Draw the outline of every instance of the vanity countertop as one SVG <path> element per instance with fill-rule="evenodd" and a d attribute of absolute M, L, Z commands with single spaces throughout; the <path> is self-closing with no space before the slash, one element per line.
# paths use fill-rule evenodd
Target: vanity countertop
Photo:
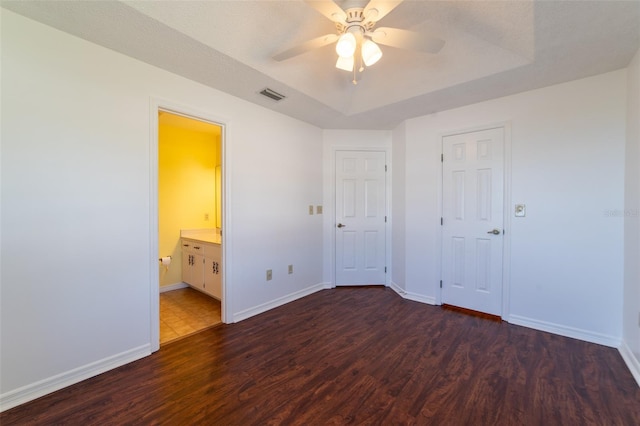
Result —
<path fill-rule="evenodd" d="M 215 229 L 192 229 L 188 230 L 180 230 L 180 237 L 184 239 L 188 239 L 201 242 L 217 244 L 221 244 L 221 236 L 219 232 Z"/>

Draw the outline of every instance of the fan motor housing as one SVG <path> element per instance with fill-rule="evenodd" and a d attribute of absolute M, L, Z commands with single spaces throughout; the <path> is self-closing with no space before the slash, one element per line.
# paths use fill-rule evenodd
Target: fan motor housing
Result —
<path fill-rule="evenodd" d="M 371 21 L 369 21 L 363 24 L 365 18 L 364 13 L 364 8 L 350 8 L 345 10 L 347 16 L 345 20 L 346 25 L 340 22 L 335 21 L 336 28 L 340 34 L 347 32 L 351 30 L 353 32 L 352 28 L 359 28 L 361 33 L 363 34 L 368 31 L 369 31 L 374 27 L 375 23 Z"/>
<path fill-rule="evenodd" d="M 346 16 L 347 14 L 346 22 L 349 23 L 358 22 L 362 22 L 364 19 L 363 10 L 365 9 L 361 8 L 352 8 L 345 10 Z"/>

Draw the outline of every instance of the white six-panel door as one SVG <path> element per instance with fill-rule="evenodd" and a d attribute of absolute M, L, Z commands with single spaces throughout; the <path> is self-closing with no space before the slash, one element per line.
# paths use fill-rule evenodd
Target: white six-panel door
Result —
<path fill-rule="evenodd" d="M 335 191 L 336 197 L 335 220 L 336 285 L 358 285 L 385 284 L 386 264 L 386 156 L 385 152 L 357 151 L 336 151 L 335 166 Z"/>
<path fill-rule="evenodd" d="M 504 182 L 504 128 L 496 128 L 444 137 L 442 141 L 443 149 L 443 192 L 442 303 L 461 307 L 496 315 L 502 315 L 503 212 Z"/>

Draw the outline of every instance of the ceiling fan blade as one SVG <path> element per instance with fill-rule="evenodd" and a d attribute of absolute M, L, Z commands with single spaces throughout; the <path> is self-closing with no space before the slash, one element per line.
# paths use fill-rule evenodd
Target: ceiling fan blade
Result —
<path fill-rule="evenodd" d="M 309 0 L 305 0 L 305 3 L 332 21 L 337 22 L 344 23 L 347 17 L 347 16 L 343 9 L 338 6 L 337 4 L 330 0 L 318 1 Z"/>
<path fill-rule="evenodd" d="M 403 49 L 414 50 L 430 53 L 438 53 L 444 45 L 445 41 L 435 37 L 426 36 L 412 31 L 385 27 L 381 27 L 369 34 L 373 41 L 380 44 L 399 48 Z"/>
<path fill-rule="evenodd" d="M 282 61 L 296 56 L 307 52 L 314 49 L 319 48 L 332 43 L 336 41 L 340 37 L 336 34 L 328 34 L 323 36 L 312 39 L 306 42 L 289 49 L 280 52 L 273 56 L 273 59 L 277 61 Z"/>
<path fill-rule="evenodd" d="M 401 3 L 404 0 L 371 0 L 363 10 L 363 14 L 366 22 L 377 22 L 385 16 Z"/>

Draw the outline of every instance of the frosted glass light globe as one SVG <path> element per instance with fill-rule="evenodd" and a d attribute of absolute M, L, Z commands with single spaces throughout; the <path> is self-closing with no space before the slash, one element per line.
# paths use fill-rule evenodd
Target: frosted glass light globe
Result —
<path fill-rule="evenodd" d="M 352 33 L 348 32 L 340 36 L 340 37 L 336 45 L 336 53 L 341 57 L 349 57 L 354 55 L 356 48 L 356 38 Z"/>
<path fill-rule="evenodd" d="M 337 61 L 336 64 L 336 68 L 338 68 L 347 71 L 353 71 L 354 65 L 355 59 L 354 61 L 354 56 L 347 57 L 343 57 L 339 56 Z"/>
<path fill-rule="evenodd" d="M 366 66 L 370 66 L 376 63 L 382 56 L 382 52 L 378 45 L 371 40 L 366 40 L 363 44 L 361 50 L 363 60 Z"/>

